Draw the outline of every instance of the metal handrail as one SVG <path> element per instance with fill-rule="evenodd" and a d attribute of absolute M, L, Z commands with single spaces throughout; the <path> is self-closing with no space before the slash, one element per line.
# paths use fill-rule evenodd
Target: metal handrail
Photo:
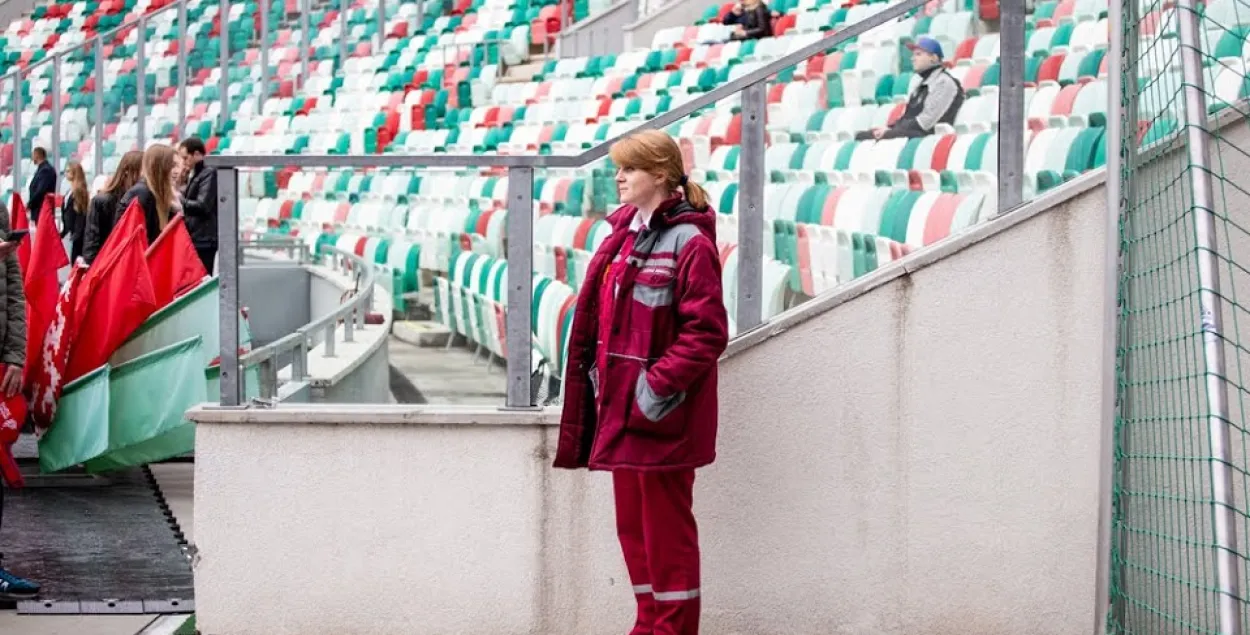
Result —
<path fill-rule="evenodd" d="M 206 165 L 213 167 L 270 167 L 277 166 L 370 168 L 375 167 L 488 167 L 579 168 L 606 156 L 612 145 L 627 136 L 644 130 L 662 128 L 678 121 L 721 100 L 767 80 L 787 68 L 924 6 L 928 0 L 905 0 L 874 15 L 825 37 L 803 48 L 772 61 L 753 71 L 710 90 L 697 97 L 576 155 L 510 155 L 476 154 L 471 155 L 441 154 L 330 155 L 322 154 L 286 155 L 246 154 L 217 155 L 206 157 Z"/>
<path fill-rule="evenodd" d="M 905 0 L 734 79 L 577 155 L 541 155 L 537 156 L 428 154 L 341 155 L 219 155 L 206 157 L 207 164 L 217 170 L 219 193 L 219 238 L 222 267 L 222 407 L 238 407 L 241 388 L 237 362 L 237 325 L 227 319 L 237 308 L 237 264 L 239 169 L 293 166 L 319 168 L 507 167 L 507 308 L 506 315 L 507 408 L 532 408 L 530 387 L 532 315 L 533 227 L 533 185 L 535 168 L 580 168 L 607 155 L 612 145 L 625 137 L 643 130 L 663 128 L 741 91 L 742 138 L 739 159 L 737 321 L 739 334 L 762 324 L 764 210 L 767 97 L 767 81 L 785 69 L 922 7 L 928 0 Z M 1022 201 L 1024 169 L 1024 0 L 1001 0 L 1002 24 L 1001 78 L 999 95 L 998 213 L 1018 207 Z"/>
<path fill-rule="evenodd" d="M 356 329 L 364 329 L 366 313 L 371 309 L 376 273 L 373 265 L 351 252 L 331 246 L 322 247 L 321 254 L 330 256 L 332 270 L 340 271 L 348 260 L 356 289 L 332 311 L 314 320 L 279 339 L 240 355 L 239 363 L 242 368 L 258 365 L 260 377 L 260 397 L 267 400 L 276 398 L 278 385 L 277 357 L 293 350 L 291 381 L 303 381 L 308 375 L 308 355 L 312 338 L 319 332 L 324 331 L 324 357 L 335 357 L 337 325 L 341 319 L 344 324 L 344 342 L 354 342 Z M 262 240 L 246 243 L 247 247 L 255 249 L 287 250 L 302 247 L 296 262 L 307 262 L 308 249 L 305 243 L 291 244 L 281 240 Z"/>

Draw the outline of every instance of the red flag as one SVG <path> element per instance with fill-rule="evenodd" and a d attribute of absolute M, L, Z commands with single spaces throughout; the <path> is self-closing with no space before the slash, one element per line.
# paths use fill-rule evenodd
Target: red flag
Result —
<path fill-rule="evenodd" d="M 29 229 L 28 211 L 19 194 L 15 191 L 12 196 L 12 203 L 10 213 L 10 226 L 13 231 L 27 229 Z M 25 239 L 20 242 L 17 252 L 20 266 L 24 273 L 28 268 L 31 255 L 31 249 L 29 239 Z"/>
<path fill-rule="evenodd" d="M 26 298 L 27 332 L 27 361 L 24 371 L 23 385 L 28 385 L 34 368 L 40 364 L 38 358 L 43 346 L 43 337 L 54 316 L 59 292 L 58 270 L 70 263 L 62 242 L 54 229 L 53 203 L 49 201 L 43 207 L 28 268 L 24 269 L 24 289 Z"/>
<path fill-rule="evenodd" d="M 72 381 L 106 363 L 108 359 L 133 331 L 156 310 L 156 302 L 149 272 L 143 255 L 146 250 L 146 229 L 141 225 L 136 227 L 113 249 L 109 249 L 112 236 L 85 275 L 75 308 L 77 331 L 69 356 L 65 381 Z"/>
<path fill-rule="evenodd" d="M 25 484 L 18 465 L 11 452 L 11 448 L 17 439 L 26 416 L 26 406 L 24 398 L 19 394 L 0 401 L 0 478 L 11 488 L 20 488 Z"/>
<path fill-rule="evenodd" d="M 152 281 L 158 309 L 163 307 L 179 296 L 195 287 L 208 275 L 195 249 L 188 231 L 185 227 L 183 215 L 178 215 L 172 219 L 146 252 L 146 260 Z"/>
<path fill-rule="evenodd" d="M 69 277 L 61 289 L 52 318 L 43 336 L 38 338 L 42 345 L 36 360 L 27 359 L 28 384 L 27 391 L 31 398 L 31 416 L 37 426 L 44 429 L 51 426 L 65 381 L 65 372 L 69 355 L 77 330 L 75 307 L 81 284 L 88 270 L 85 266 L 76 265 L 71 269 Z"/>
<path fill-rule="evenodd" d="M 137 199 L 133 199 L 125 211 L 101 246 L 96 258 L 97 261 L 107 259 L 111 251 L 116 251 L 122 243 L 129 239 L 135 228 L 143 229 L 143 250 L 147 250 L 146 227 L 144 213 Z"/>

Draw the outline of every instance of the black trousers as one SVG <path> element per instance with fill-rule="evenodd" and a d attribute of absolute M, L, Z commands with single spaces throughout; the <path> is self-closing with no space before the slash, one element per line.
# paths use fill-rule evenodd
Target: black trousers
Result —
<path fill-rule="evenodd" d="M 214 260 L 218 251 L 217 247 L 195 247 L 196 251 L 206 271 L 209 275 L 213 275 L 213 268 Z"/>

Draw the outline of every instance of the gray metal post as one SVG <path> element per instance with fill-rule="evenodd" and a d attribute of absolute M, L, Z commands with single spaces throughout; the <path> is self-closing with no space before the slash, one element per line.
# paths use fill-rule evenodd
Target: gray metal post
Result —
<path fill-rule="evenodd" d="M 94 70 L 95 81 L 94 100 L 94 131 L 93 135 L 94 151 L 94 167 L 96 177 L 105 173 L 104 165 L 103 134 L 105 124 L 104 119 L 104 102 L 103 98 L 105 78 L 104 65 L 103 38 L 97 37 L 94 42 L 95 65 Z"/>
<path fill-rule="evenodd" d="M 220 402 L 222 406 L 237 406 L 241 404 L 242 385 L 238 351 L 240 339 L 239 328 L 239 253 L 237 225 L 238 221 L 238 170 L 233 168 L 217 168 L 219 214 L 218 218 L 219 252 L 218 266 L 220 307 L 219 327 L 221 335 Z"/>
<path fill-rule="evenodd" d="M 141 17 L 138 22 L 137 72 L 138 78 L 136 90 L 137 100 L 137 137 L 139 149 L 143 150 L 146 146 L 146 118 L 147 114 L 146 77 L 146 18 Z"/>
<path fill-rule="evenodd" d="M 1119 223 L 1124 211 L 1124 201 L 1121 188 L 1122 119 L 1124 115 L 1121 98 L 1123 62 L 1122 0 L 1111 0 L 1109 4 L 1108 93 L 1109 100 L 1106 126 L 1107 160 L 1105 236 L 1104 242 L 1105 262 L 1103 298 L 1102 403 L 1101 417 L 1098 534 L 1096 570 L 1094 634 L 1106 632 L 1111 599 L 1114 510 L 1115 464 L 1115 425 L 1118 402 L 1117 362 L 1119 314 L 1120 244 Z"/>
<path fill-rule="evenodd" d="M 377 21 L 377 28 L 378 32 L 377 37 L 377 53 L 382 53 L 386 37 L 387 13 L 387 6 L 385 0 L 378 0 Z"/>
<path fill-rule="evenodd" d="M 425 0 L 417 0 L 417 24 L 410 34 L 415 37 L 419 31 L 423 31 L 424 27 L 425 7 Z"/>
<path fill-rule="evenodd" d="M 260 24 L 260 58 L 261 74 L 259 90 L 257 97 L 258 104 L 257 115 L 263 115 L 263 110 L 269 91 L 269 58 L 268 54 L 269 48 L 269 0 L 259 0 Z"/>
<path fill-rule="evenodd" d="M 305 87 L 309 76 L 310 56 L 310 48 L 312 43 L 312 39 L 310 29 L 309 15 L 311 11 L 311 0 L 301 0 L 300 16 L 301 42 L 301 70 L 299 76 L 299 83 L 301 90 Z"/>
<path fill-rule="evenodd" d="M 230 0 L 220 0 L 220 52 L 219 65 L 220 69 L 219 88 L 220 109 L 218 126 L 219 130 L 224 130 L 229 116 L 229 63 L 230 59 L 229 26 Z"/>
<path fill-rule="evenodd" d="M 533 217 L 533 167 L 510 167 L 508 171 L 507 232 L 507 259 L 509 264 L 507 274 L 506 357 L 506 406 L 511 409 L 532 407 L 530 380 L 531 371 L 532 295 L 533 263 L 532 241 Z"/>
<path fill-rule="evenodd" d="M 13 102 L 14 114 L 13 131 L 15 147 L 14 156 L 13 175 L 14 191 L 20 191 L 23 187 L 21 162 L 25 159 L 24 154 L 25 153 L 22 125 L 22 115 L 24 110 L 22 90 L 23 82 L 21 71 L 14 72 L 14 89 Z"/>
<path fill-rule="evenodd" d="M 1025 106 L 1024 101 L 1025 43 L 1025 0 L 1003 0 L 1000 4 L 1002 14 L 1000 67 L 998 159 L 999 163 L 998 186 L 998 212 L 1002 213 L 1023 203 Z"/>
<path fill-rule="evenodd" d="M 764 227 L 765 143 L 766 83 L 760 82 L 745 89 L 742 93 L 742 120 L 738 214 L 738 262 L 736 322 L 738 332 L 743 333 L 759 325 L 762 321 L 763 253 Z"/>
<path fill-rule="evenodd" d="M 1240 635 L 1242 631 L 1236 504 L 1233 486 L 1228 394 L 1228 383 L 1226 377 L 1223 319 L 1218 253 L 1221 247 L 1216 235 L 1215 200 L 1210 174 L 1210 140 L 1208 135 L 1204 69 L 1199 17 L 1194 0 L 1178 0 L 1176 7 L 1184 96 L 1185 127 L 1190 167 L 1188 171 L 1192 193 L 1196 244 L 1195 248 L 1204 349 L 1208 429 L 1210 448 L 1211 497 L 1216 569 L 1216 589 L 1218 605 L 1218 632 L 1222 635 Z"/>
<path fill-rule="evenodd" d="M 339 68 L 341 73 L 345 71 L 348 53 L 348 47 L 347 40 L 349 29 L 348 21 L 349 5 L 349 0 L 340 0 L 339 5 L 340 9 L 339 18 L 340 26 L 339 49 Z"/>
<path fill-rule="evenodd" d="M 51 78 L 50 89 L 52 98 L 51 111 L 51 158 L 53 168 L 59 173 L 62 169 L 60 153 L 62 104 L 61 103 L 61 55 L 54 55 L 51 64 Z M 35 211 L 36 215 L 42 212 Z"/>
<path fill-rule="evenodd" d="M 177 29 L 179 41 L 177 66 L 178 70 L 178 122 L 177 127 L 179 140 L 186 137 L 187 91 L 188 82 L 187 55 L 186 50 L 189 45 L 187 35 L 187 9 L 185 0 L 180 0 L 178 4 L 178 24 Z"/>

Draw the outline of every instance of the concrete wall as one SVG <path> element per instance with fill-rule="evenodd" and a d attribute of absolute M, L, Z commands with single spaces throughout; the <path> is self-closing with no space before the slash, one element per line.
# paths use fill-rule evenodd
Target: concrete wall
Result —
<path fill-rule="evenodd" d="M 249 323 L 256 346 L 263 346 L 292 332 L 311 321 L 313 315 L 321 315 L 310 312 L 310 274 L 308 270 L 293 263 L 249 264 L 240 267 L 240 303 L 249 308 Z"/>
<path fill-rule="evenodd" d="M 1095 632 L 1104 339 L 1106 206 L 1096 173 L 1056 195 L 863 278 L 836 295 L 820 298 L 735 341 L 722 364 L 719 462 L 701 472 L 695 494 L 703 547 L 704 632 L 717 635 L 1066 635 Z M 619 635 L 629 629 L 633 600 L 615 539 L 609 476 L 549 469 L 556 414 L 449 408 L 281 406 L 271 410 L 198 410 L 196 606 L 204 635 L 400 635 Z"/>
<path fill-rule="evenodd" d="M 616 55 L 624 52 L 624 29 L 638 19 L 638 0 L 621 0 L 602 12 L 586 19 L 561 32 L 558 37 L 555 50 L 558 58 L 571 58 L 589 56 Z"/>

